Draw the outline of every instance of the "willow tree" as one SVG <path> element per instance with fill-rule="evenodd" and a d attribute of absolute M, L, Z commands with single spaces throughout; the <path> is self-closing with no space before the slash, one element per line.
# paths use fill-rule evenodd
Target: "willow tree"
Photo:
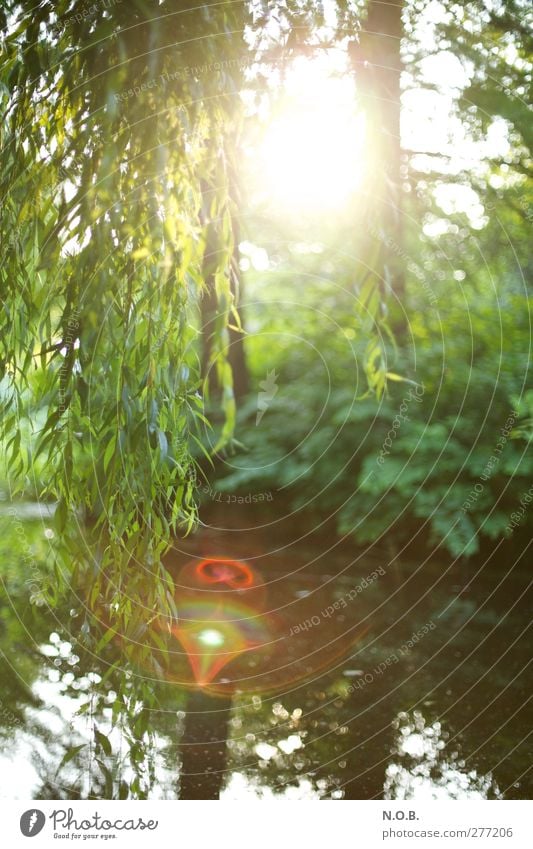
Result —
<path fill-rule="evenodd" d="M 7 0 L 0 14 L 0 200 L 0 296 L 0 403 L 12 498 L 31 492 L 56 505 L 56 580 L 38 590 L 47 598 L 70 583 L 107 631 L 95 650 L 117 635 L 130 658 L 159 675 L 166 647 L 160 630 L 149 626 L 155 618 L 170 621 L 178 615 L 173 581 L 160 559 L 174 536 L 191 528 L 195 521 L 196 453 L 219 448 L 231 437 L 235 409 L 230 350 L 239 326 L 233 271 L 236 239 L 233 179 L 236 136 L 244 112 L 240 89 L 254 59 L 285 61 L 320 48 L 325 17 L 319 3 L 299 0 L 278 4 L 225 1 L 207 6 L 195 0 L 103 0 L 88 4 L 79 0 Z M 202 351 L 208 351 L 207 367 L 216 371 L 224 422 L 213 441 L 205 413 Z M 339 0 L 332 40 L 353 36 L 358 29 L 358 4 Z M 202 345 L 202 305 L 207 295 L 210 311 L 208 345 Z M 376 318 L 380 307 L 374 275 L 367 293 Z M 385 375 L 372 364 L 370 384 L 382 392 Z"/>
<path fill-rule="evenodd" d="M 216 305 L 209 329 L 209 367 L 216 369 L 224 422 L 213 446 L 218 449 L 231 434 L 235 405 L 228 342 L 239 326 L 231 271 L 235 245 L 231 185 L 236 132 L 243 110 L 240 94 L 247 65 L 260 53 L 261 33 L 276 10 L 270 4 L 177 2 L 96 2 L 90 6 L 76 0 L 47 3 L 11 0 L 2 10 L 1 123 L 0 237 L 4 261 L 0 270 L 2 304 L 0 345 L 2 423 L 14 496 L 34 486 L 41 498 L 57 503 L 56 522 L 64 556 L 58 550 L 57 577 L 60 584 L 73 580 L 102 619 L 128 640 L 147 632 L 148 615 L 177 616 L 172 579 L 160 561 L 173 535 L 191 528 L 196 518 L 194 454 L 208 445 L 201 370 L 201 301 L 209 284 Z M 279 7 L 277 43 L 288 62 L 311 42 L 310 34 L 323 24 L 323 13 L 312 3 L 292 2 Z M 339 3 L 337 37 L 354 27 L 348 4 Z M 145 642 L 137 651 L 149 655 L 150 645 Z"/>
<path fill-rule="evenodd" d="M 205 425 L 195 341 L 200 331 L 196 317 L 206 266 L 206 231 L 209 227 L 209 264 L 219 306 L 212 351 L 223 392 L 226 428 L 230 428 L 234 407 L 231 371 L 225 357 L 228 318 L 233 307 L 229 263 L 233 250 L 225 134 L 240 107 L 238 96 L 247 9 L 244 4 L 154 3 L 130 4 L 109 1 L 105 4 L 13 2 L 4 13 L 1 154 L 2 166 L 0 235 L 4 260 L 0 274 L 3 305 L 1 337 L 2 416 L 13 475 L 13 494 L 27 486 L 35 463 L 41 463 L 42 497 L 57 502 L 56 522 L 77 570 L 88 572 L 84 581 L 91 603 L 113 612 L 114 625 L 125 634 L 137 633 L 147 609 L 175 615 L 171 580 L 159 557 L 178 528 L 190 528 L 195 518 L 193 448 Z M 93 529 L 83 537 L 90 550 L 76 553 L 77 527 L 82 520 Z M 32 438 L 21 448 L 22 422 L 32 422 Z"/>

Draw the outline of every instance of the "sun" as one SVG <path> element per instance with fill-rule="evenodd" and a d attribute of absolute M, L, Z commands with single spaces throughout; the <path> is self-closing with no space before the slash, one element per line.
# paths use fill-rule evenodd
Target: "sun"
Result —
<path fill-rule="evenodd" d="M 275 204 L 291 211 L 324 212 L 335 210 L 344 205 L 356 193 L 364 174 L 364 148 L 365 128 L 363 115 L 357 109 L 353 78 L 349 74 L 340 72 L 330 58 L 303 60 L 296 61 L 287 72 L 282 95 L 262 134 L 255 161 L 258 185 L 262 195 Z"/>

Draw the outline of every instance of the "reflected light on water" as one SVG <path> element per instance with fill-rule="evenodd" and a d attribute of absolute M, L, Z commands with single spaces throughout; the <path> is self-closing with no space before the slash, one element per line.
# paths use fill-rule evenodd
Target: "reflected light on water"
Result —
<path fill-rule="evenodd" d="M 321 795 L 313 786 L 312 782 L 306 778 L 299 778 L 296 782 L 280 791 L 276 791 L 254 779 L 240 772 L 231 773 L 226 788 L 221 792 L 220 801 L 234 801 L 246 799 L 255 799 L 277 801 L 295 801 L 320 799 Z"/>
<path fill-rule="evenodd" d="M 500 793 L 490 774 L 480 775 L 475 769 L 467 770 L 465 763 L 460 757 L 458 752 L 446 753 L 446 736 L 439 721 L 435 721 L 429 726 L 420 711 L 415 711 L 411 714 L 403 712 L 399 713 L 394 723 L 397 734 L 395 751 L 396 761 L 387 767 L 384 794 L 385 799 L 410 799 L 425 800 L 498 798 Z"/>

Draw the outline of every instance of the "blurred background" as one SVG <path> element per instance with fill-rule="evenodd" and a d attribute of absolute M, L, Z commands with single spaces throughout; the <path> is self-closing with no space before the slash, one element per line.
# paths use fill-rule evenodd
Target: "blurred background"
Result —
<path fill-rule="evenodd" d="M 38 3 L 22 0 L 0 12 L 2 207 L 0 217 L 2 459 L 0 468 L 2 689 L 0 709 L 4 798 L 526 798 L 531 788 L 527 630 L 530 626 L 529 559 L 533 489 L 529 230 L 533 213 L 531 111 L 531 10 L 521 1 L 461 3 L 435 0 L 186 4 L 175 2 Z"/>

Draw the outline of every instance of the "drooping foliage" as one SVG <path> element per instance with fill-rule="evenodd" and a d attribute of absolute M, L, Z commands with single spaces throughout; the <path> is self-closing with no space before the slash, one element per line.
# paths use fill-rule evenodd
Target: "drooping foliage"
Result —
<path fill-rule="evenodd" d="M 225 327 L 231 307 L 228 258 L 233 247 L 228 205 L 225 134 L 238 113 L 239 62 L 247 11 L 241 3 L 210 7 L 191 4 L 129 4 L 117 2 L 85 8 L 82 3 L 12 4 L 2 21 L 9 32 L 3 44 L 2 205 L 2 314 L 3 420 L 16 488 L 27 487 L 35 462 L 41 461 L 42 496 L 58 500 L 57 526 L 64 535 L 75 535 L 78 522 L 88 520 L 98 531 L 88 539 L 99 544 L 78 562 L 92 562 L 91 598 L 113 606 L 118 621 L 127 614 L 128 598 L 138 596 L 172 614 L 167 576 L 158 561 L 171 533 L 194 522 L 192 444 L 203 424 L 200 378 L 195 351 L 195 308 L 202 293 L 206 221 L 217 233 L 216 248 L 210 257 L 220 310 L 217 351 L 223 351 Z M 232 415 L 231 372 L 220 362 L 228 417 Z M 207 73 L 195 65 L 211 66 L 222 53 L 229 57 L 223 73 Z M 31 420 L 33 436 L 22 452 L 19 422 Z"/>
<path fill-rule="evenodd" d="M 358 31 L 357 8 L 339 2 L 333 25 L 313 4 L 259 5 L 229 2 L 207 6 L 197 3 L 96 3 L 89 7 L 80 2 L 38 3 L 30 1 L 7 3 L 2 14 L 2 125 L 0 142 L 2 214 L 0 218 L 2 319 L 0 360 L 2 369 L 2 426 L 6 444 L 11 498 L 27 493 L 57 504 L 55 525 L 59 535 L 55 577 L 48 596 L 71 579 L 103 620 L 128 638 L 146 627 L 146 609 L 176 617 L 172 579 L 160 561 L 173 535 L 190 530 L 196 519 L 194 456 L 220 449 L 231 436 L 235 414 L 232 371 L 227 356 L 230 324 L 240 334 L 235 285 L 233 174 L 243 113 L 242 89 L 245 84 L 261 97 L 261 65 L 282 65 L 306 50 L 319 50 Z M 209 435 L 201 346 L 208 351 L 207 368 L 216 371 L 223 420 L 214 436 Z M 368 347 L 368 381 L 377 394 L 384 392 L 385 375 L 380 344 Z M 366 282 L 363 308 L 380 321 L 379 271 Z M 208 291 L 215 308 L 215 320 L 209 322 L 209 345 L 202 338 L 200 303 Z"/>

